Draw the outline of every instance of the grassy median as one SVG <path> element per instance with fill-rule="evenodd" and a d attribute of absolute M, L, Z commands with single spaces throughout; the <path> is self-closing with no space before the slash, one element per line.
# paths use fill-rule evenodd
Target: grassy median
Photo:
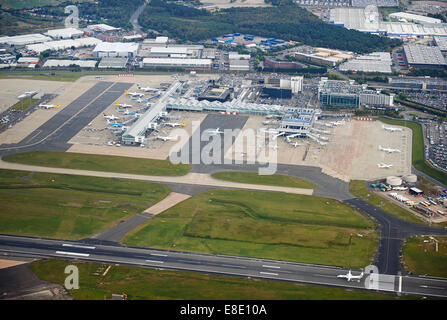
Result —
<path fill-rule="evenodd" d="M 144 225 L 136 229 L 124 239 L 125 244 L 130 245 L 197 252 L 255 257 L 351 267 L 363 267 L 368 265 L 376 250 L 378 241 L 373 222 L 366 217 L 356 212 L 350 207 L 336 200 L 310 196 L 246 190 L 208 190 L 182 202 L 153 218 Z"/>
<path fill-rule="evenodd" d="M 414 237 L 406 239 L 403 249 L 403 261 L 405 268 L 415 274 L 426 275 L 441 277 L 447 277 L 447 237 L 439 237 L 437 236 L 433 238 L 438 241 L 438 250 L 436 253 L 436 245 L 434 240 L 430 239 L 430 237 Z"/>
<path fill-rule="evenodd" d="M 39 151 L 31 152 L 7 155 L 2 158 L 4 161 L 32 165 L 61 168 L 100 171 L 133 174 L 161 176 L 181 176 L 186 174 L 190 171 L 190 166 L 185 164 L 174 164 L 167 160 L 161 160 L 104 155 L 62 152 Z"/>
<path fill-rule="evenodd" d="M 247 184 L 266 185 L 298 188 L 313 189 L 317 189 L 318 186 L 308 181 L 299 178 L 283 175 L 260 175 L 256 172 L 225 171 L 212 174 L 212 177 L 217 179 Z"/>
<path fill-rule="evenodd" d="M 170 191 L 168 187 L 153 183 L 115 179 L 29 172 L 8 170 L 0 170 L 0 233 L 44 237 L 70 239 L 77 239 L 84 238 L 108 229 L 117 224 L 121 221 L 141 212 L 166 197 Z"/>
<path fill-rule="evenodd" d="M 64 285 L 65 276 L 64 270 L 67 265 L 76 265 L 79 269 L 79 289 L 68 291 L 76 300 L 101 300 L 114 294 L 126 293 L 129 300 L 136 300 L 147 299 L 151 300 L 160 299 L 166 300 L 175 299 L 198 300 L 320 300 L 394 299 L 403 299 L 393 294 L 385 294 L 359 290 L 349 290 L 319 286 L 304 285 L 264 280 L 257 280 L 219 275 L 207 275 L 199 273 L 180 271 L 158 270 L 129 266 L 112 266 L 104 277 L 104 272 L 111 265 L 86 262 L 78 262 L 59 260 L 48 260 L 30 263 L 31 268 L 40 279 L 54 283 Z M 413 299 L 419 299 L 414 297 L 403 297 Z"/>

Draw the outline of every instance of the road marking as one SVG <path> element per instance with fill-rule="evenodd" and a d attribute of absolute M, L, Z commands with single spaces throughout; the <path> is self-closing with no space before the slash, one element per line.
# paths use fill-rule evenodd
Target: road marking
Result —
<path fill-rule="evenodd" d="M 148 260 L 144 260 L 147 262 L 154 263 L 165 263 L 162 261 Z"/>
<path fill-rule="evenodd" d="M 419 287 L 426 288 L 439 289 L 443 290 L 446 288 L 441 287 L 437 287 L 424 285 L 422 285 Z"/>
<path fill-rule="evenodd" d="M 402 276 L 399 276 L 399 285 L 398 292 L 401 293 L 402 291 Z"/>
<path fill-rule="evenodd" d="M 78 245 L 70 244 L 62 244 L 62 246 L 69 247 L 73 247 L 87 249 L 94 249 L 97 247 L 87 246 Z"/>
<path fill-rule="evenodd" d="M 60 251 L 56 251 L 56 254 L 72 255 L 78 256 L 87 257 L 90 255 L 88 254 L 80 253 L 70 252 Z"/>
<path fill-rule="evenodd" d="M 150 255 L 155 256 L 167 257 L 168 255 L 163 254 L 151 253 L 150 254 Z"/>
<path fill-rule="evenodd" d="M 278 276 L 278 274 L 276 273 L 264 272 L 260 272 L 260 274 L 271 275 Z"/>
<path fill-rule="evenodd" d="M 262 267 L 269 268 L 281 269 L 280 268 L 279 266 L 262 265 Z"/>
<path fill-rule="evenodd" d="M 331 278 L 335 278 L 337 276 L 333 275 L 335 276 L 328 275 L 314 274 L 314 276 L 321 277 Z"/>

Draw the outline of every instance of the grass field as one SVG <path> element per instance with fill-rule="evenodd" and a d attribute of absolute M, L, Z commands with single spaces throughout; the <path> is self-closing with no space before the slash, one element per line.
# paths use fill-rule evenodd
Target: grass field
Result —
<path fill-rule="evenodd" d="M 381 121 L 387 124 L 398 125 L 407 127 L 411 129 L 413 133 L 412 138 L 412 163 L 415 168 L 420 171 L 424 173 L 437 180 L 447 186 L 447 174 L 431 166 L 430 166 L 428 162 L 424 160 L 424 148 L 422 130 L 421 126 L 416 123 L 407 121 L 384 119 L 386 118 L 380 118 L 380 122 Z"/>
<path fill-rule="evenodd" d="M 12 9 L 20 9 L 37 7 L 46 6 L 51 6 L 58 5 L 62 3 L 66 2 L 66 0 L 23 0 L 19 1 L 15 0 L 0 0 L 0 4 L 5 8 Z M 75 0 L 69 2 L 76 3 L 90 1 L 91 3 L 91 0 Z"/>
<path fill-rule="evenodd" d="M 39 101 L 38 99 L 27 98 L 19 101 L 9 108 L 10 110 L 25 111 Z"/>
<path fill-rule="evenodd" d="M 438 252 L 435 251 L 435 242 L 429 239 L 429 237 L 413 237 L 408 239 L 407 238 L 403 247 L 403 261 L 406 269 L 415 274 L 443 277 L 447 277 L 447 237 L 435 237 L 435 239 L 439 241 L 438 246 Z M 430 242 L 423 242 L 428 240 Z"/>
<path fill-rule="evenodd" d="M 351 194 L 366 201 L 371 204 L 405 221 L 414 223 L 425 224 L 429 224 L 424 221 L 418 218 L 410 212 L 387 199 L 379 196 L 370 191 L 365 185 L 365 181 L 361 180 L 351 180 L 349 188 Z"/>
<path fill-rule="evenodd" d="M 40 279 L 62 285 L 66 276 L 64 269 L 69 264 L 75 264 L 79 269 L 79 289 L 68 291 L 76 300 L 102 300 L 114 293 L 120 294 L 125 293 L 129 300 L 147 299 L 154 300 L 161 299 L 166 300 L 175 299 L 198 300 L 313 300 L 320 299 L 331 300 L 382 299 L 391 300 L 400 298 L 392 294 L 381 294 L 373 292 L 316 286 L 303 285 L 263 280 L 258 280 L 216 275 L 207 275 L 198 273 L 179 271 L 156 270 L 129 266 L 112 266 L 105 276 L 101 276 L 105 270 L 109 265 L 95 263 L 58 260 L 36 261 L 30 264 L 32 269 Z M 414 297 L 404 297 L 404 299 L 419 299 Z M 94 275 L 94 273 L 100 273 L 101 275 Z"/>
<path fill-rule="evenodd" d="M 310 189 L 315 189 L 319 187 L 308 181 L 294 177 L 287 176 L 283 175 L 260 175 L 256 172 L 250 172 L 228 171 L 213 173 L 212 177 L 217 179 L 236 182 L 241 183 L 252 184 L 267 185 L 289 187 L 301 188 Z"/>
<path fill-rule="evenodd" d="M 125 180 L 40 173 L 31 174 L 30 172 L 7 170 L 0 170 L 0 233 L 22 235 L 69 239 L 80 239 L 105 230 L 125 219 L 137 214 L 158 202 L 169 194 L 169 188 L 158 184 Z"/>
<path fill-rule="evenodd" d="M 335 200 L 311 196 L 241 190 L 209 190 L 184 201 L 153 218 L 146 224 L 137 228 L 124 239 L 125 244 L 130 245 L 218 254 L 224 254 L 343 266 L 348 267 L 363 267 L 368 265 L 376 250 L 378 241 L 373 222 L 367 218 L 355 212 L 348 206 Z"/>
<path fill-rule="evenodd" d="M 104 155 L 85 154 L 65 152 L 58 152 L 39 151 L 9 155 L 2 157 L 4 161 L 49 167 L 64 168 L 86 170 L 124 173 L 161 176 L 181 176 L 186 174 L 190 171 L 190 166 L 185 164 L 173 164 L 167 160 L 162 160 L 135 158 L 127 157 Z"/>

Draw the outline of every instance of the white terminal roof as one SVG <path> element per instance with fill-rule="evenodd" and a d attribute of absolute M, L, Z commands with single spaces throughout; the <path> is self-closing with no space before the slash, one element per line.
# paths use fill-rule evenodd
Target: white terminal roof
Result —
<path fill-rule="evenodd" d="M 89 37 L 87 38 L 71 39 L 52 41 L 42 43 L 38 44 L 26 45 L 26 49 L 34 51 L 38 53 L 48 50 L 62 50 L 67 49 L 73 47 L 77 48 L 82 47 L 93 46 L 98 44 L 102 42 L 102 41 L 96 38 Z"/>
<path fill-rule="evenodd" d="M 43 66 L 44 68 L 47 67 L 67 67 L 71 65 L 77 65 L 81 67 L 88 68 L 94 68 L 96 65 L 97 61 L 95 60 L 66 60 L 48 59 Z"/>
<path fill-rule="evenodd" d="M 129 42 L 125 43 L 119 42 L 101 42 L 95 47 L 94 52 L 135 52 L 138 50 L 139 44 L 134 42 Z"/>
<path fill-rule="evenodd" d="M 192 59 L 170 58 L 144 58 L 143 60 L 143 64 L 147 65 L 168 66 L 209 66 L 213 63 L 211 59 Z"/>
<path fill-rule="evenodd" d="M 151 53 L 163 53 L 170 54 L 168 53 L 179 54 L 186 54 L 188 53 L 188 49 L 187 47 L 183 47 L 171 46 L 169 47 L 151 47 L 150 50 Z"/>
<path fill-rule="evenodd" d="M 70 38 L 74 36 L 80 36 L 84 34 L 84 32 L 78 29 L 74 28 L 65 28 L 61 29 L 58 29 L 48 30 L 47 35 L 53 38 Z"/>
<path fill-rule="evenodd" d="M 392 73 L 391 67 L 392 63 L 391 57 L 390 53 L 386 52 L 375 52 L 370 54 L 360 56 L 352 60 L 346 62 L 340 65 L 339 70 L 344 71 L 352 71 L 371 72 Z"/>
<path fill-rule="evenodd" d="M 397 13 L 393 13 L 389 14 L 389 17 L 393 18 L 410 20 L 411 21 L 416 21 L 424 23 L 440 23 L 443 21 L 442 20 L 425 16 L 419 15 L 403 12 L 395 12 Z"/>
<path fill-rule="evenodd" d="M 440 65 L 447 65 L 446 61 L 438 47 L 432 47 L 421 45 L 404 45 L 404 51 L 408 64 Z"/>
<path fill-rule="evenodd" d="M 0 44 L 17 45 L 24 45 L 36 43 L 39 43 L 47 41 L 51 41 L 52 39 L 48 37 L 41 34 L 28 34 L 26 35 L 13 36 L 9 37 L 9 36 L 0 38 Z"/>
<path fill-rule="evenodd" d="M 160 43 L 167 43 L 169 38 L 167 37 L 156 37 L 155 42 Z"/>

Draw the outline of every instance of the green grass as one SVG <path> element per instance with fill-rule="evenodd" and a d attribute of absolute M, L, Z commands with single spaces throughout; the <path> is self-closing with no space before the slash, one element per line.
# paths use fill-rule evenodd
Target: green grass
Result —
<path fill-rule="evenodd" d="M 401 207 L 382 197 L 377 195 L 369 190 L 365 185 L 365 181 L 361 180 L 353 180 L 350 182 L 349 189 L 350 193 L 355 196 L 366 201 L 367 202 L 405 221 L 413 223 L 423 224 L 427 224 L 425 221 L 418 218 L 413 214 L 407 210 Z"/>
<path fill-rule="evenodd" d="M 74 169 L 111 172 L 146 175 L 167 176 L 181 176 L 186 174 L 190 171 L 190 166 L 185 164 L 173 164 L 167 160 L 162 160 L 135 158 L 127 157 L 102 155 L 62 152 L 38 151 L 8 155 L 1 158 L 5 161 L 24 164 L 50 167 Z"/>
<path fill-rule="evenodd" d="M 427 237 L 413 237 L 408 239 L 407 238 L 403 247 L 403 261 L 406 269 L 415 274 L 426 275 L 441 277 L 447 277 L 447 237 L 435 237 L 435 239 L 439 241 L 438 248 L 438 252 L 435 251 L 435 243 Z M 429 240 L 429 242 L 424 242 L 424 240 Z"/>
<path fill-rule="evenodd" d="M 127 294 L 129 300 L 154 300 L 161 299 L 166 300 L 175 299 L 198 300 L 315 300 L 353 300 L 362 299 L 366 300 L 377 299 L 393 300 L 402 298 L 392 294 L 385 294 L 365 291 L 296 284 L 263 280 L 257 280 L 217 275 L 207 275 L 199 273 L 180 271 L 157 270 L 130 266 L 117 266 L 113 265 L 106 275 L 101 276 L 109 265 L 86 262 L 78 262 L 59 260 L 36 261 L 29 265 L 39 278 L 43 280 L 64 285 L 65 277 L 64 270 L 67 265 L 76 265 L 79 270 L 79 289 L 68 291 L 76 300 L 102 300 L 112 294 Z M 419 299 L 414 297 L 402 297 L 406 299 Z M 101 273 L 95 276 L 94 273 Z"/>
<path fill-rule="evenodd" d="M 260 175 L 255 172 L 226 171 L 211 174 L 213 178 L 241 183 L 252 184 L 267 185 L 287 187 L 301 188 L 310 189 L 316 189 L 319 187 L 314 184 L 308 181 L 294 177 L 287 176 L 283 175 Z"/>
<path fill-rule="evenodd" d="M 363 267 L 368 265 L 375 252 L 377 245 L 377 235 L 374 231 L 374 223 L 348 206 L 336 200 L 311 196 L 243 190 L 209 190 L 188 199 L 158 215 L 143 225 L 137 228 L 124 239 L 125 244 L 130 245 L 216 254 L 224 254 L 303 262 L 354 267 Z"/>
<path fill-rule="evenodd" d="M 0 233 L 33 236 L 70 239 L 80 239 L 107 230 L 121 221 L 141 212 L 162 199 L 168 195 L 170 191 L 168 187 L 158 184 L 135 181 L 54 174 L 40 173 L 31 174 L 24 171 L 0 170 Z"/>
<path fill-rule="evenodd" d="M 23 0 L 19 1 L 15 0 L 0 0 L 0 3 L 3 7 L 11 9 L 20 9 L 37 7 L 46 6 L 54 6 L 66 2 L 66 0 Z M 91 0 L 75 0 L 69 2 L 76 3 L 90 1 L 91 3 Z"/>
<path fill-rule="evenodd" d="M 73 82 L 77 80 L 81 77 L 85 75 L 81 73 L 63 74 L 56 74 L 55 76 L 35 74 L 31 73 L 9 73 L 11 74 L 0 73 L 0 79 L 20 79 L 37 80 L 56 81 L 69 82 Z"/>
<path fill-rule="evenodd" d="M 412 138 L 412 163 L 415 168 L 420 171 L 424 173 L 437 180 L 447 186 L 447 174 L 431 166 L 428 162 L 424 160 L 424 148 L 422 130 L 421 125 L 413 122 L 398 120 L 393 120 L 382 118 L 378 119 L 387 124 L 398 125 L 407 127 L 411 129 L 413 133 Z"/>
<path fill-rule="evenodd" d="M 39 101 L 38 99 L 26 98 L 19 101 L 9 108 L 10 110 L 25 111 Z"/>

